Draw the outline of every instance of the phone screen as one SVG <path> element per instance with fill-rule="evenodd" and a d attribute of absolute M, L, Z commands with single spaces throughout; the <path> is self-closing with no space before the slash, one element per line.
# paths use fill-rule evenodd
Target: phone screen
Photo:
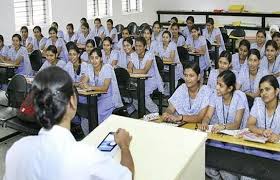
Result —
<path fill-rule="evenodd" d="M 101 151 L 107 152 L 111 152 L 114 148 L 116 145 L 117 147 L 117 145 L 114 139 L 114 132 L 110 132 L 99 145 L 97 148 Z"/>

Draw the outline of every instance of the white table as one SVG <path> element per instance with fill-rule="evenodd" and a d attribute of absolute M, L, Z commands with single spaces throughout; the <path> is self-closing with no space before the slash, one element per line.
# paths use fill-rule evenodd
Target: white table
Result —
<path fill-rule="evenodd" d="M 102 141 L 109 132 L 115 131 L 120 127 L 126 129 L 133 137 L 130 148 L 135 164 L 135 180 L 173 180 L 177 179 L 184 180 L 186 179 L 205 180 L 205 142 L 207 138 L 207 133 L 199 132 L 182 128 L 172 127 L 166 125 L 129 118 L 113 115 L 111 115 L 108 119 L 101 124 L 88 135 L 82 142 L 96 146 Z M 113 158 L 120 162 L 120 152 Z"/>

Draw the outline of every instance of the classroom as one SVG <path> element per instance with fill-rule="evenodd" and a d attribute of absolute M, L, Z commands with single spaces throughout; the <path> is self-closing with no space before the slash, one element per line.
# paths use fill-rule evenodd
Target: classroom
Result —
<path fill-rule="evenodd" d="M 274 0 L 205 0 L 200 2 L 193 0 L 63 0 L 2 0 L 0 8 L 0 95 L 0 179 L 8 180 L 147 180 L 277 180 L 280 176 L 280 104 L 280 10 Z"/>

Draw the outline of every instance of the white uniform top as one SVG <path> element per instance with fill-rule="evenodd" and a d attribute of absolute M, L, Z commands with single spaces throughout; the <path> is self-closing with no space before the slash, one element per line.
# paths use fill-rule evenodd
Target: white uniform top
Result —
<path fill-rule="evenodd" d="M 232 69 L 238 73 L 238 75 L 240 71 L 245 65 L 246 67 L 248 63 L 247 62 L 247 57 L 243 64 L 240 64 L 239 53 L 236 53 L 232 55 Z"/>
<path fill-rule="evenodd" d="M 85 37 L 83 33 L 82 35 L 82 33 L 77 36 L 79 36 L 77 42 L 78 43 L 84 45 L 86 45 L 86 41 L 89 39 L 90 39 L 94 40 L 95 43 L 95 41 L 94 36 L 91 32 Z"/>
<path fill-rule="evenodd" d="M 64 40 L 66 43 L 72 41 L 73 42 L 77 41 L 79 36 L 78 37 L 78 33 L 74 32 L 74 33 L 70 39 L 70 37 L 68 33 L 65 33 L 64 36 Z"/>
<path fill-rule="evenodd" d="M 179 36 L 177 40 L 177 41 L 173 38 L 172 37 L 172 41 L 176 43 L 177 47 L 184 46 L 185 44 L 185 40 L 184 36 L 180 35 Z"/>
<path fill-rule="evenodd" d="M 118 42 L 116 46 L 114 47 L 118 50 L 124 51 L 123 50 L 123 40 L 125 39 L 121 38 Z M 135 44 L 135 39 L 133 39 L 133 45 L 132 45 L 134 48 Z"/>
<path fill-rule="evenodd" d="M 57 35 L 58 38 L 60 38 L 64 39 L 64 34 L 62 30 L 58 30 Z"/>
<path fill-rule="evenodd" d="M 85 62 L 88 62 L 89 58 L 89 55 L 85 50 L 80 57 L 81 60 Z"/>
<path fill-rule="evenodd" d="M 206 27 L 202 32 L 204 37 L 212 44 L 216 41 L 216 36 L 219 36 L 220 38 L 221 43 L 220 44 L 219 51 L 219 55 L 222 51 L 226 50 L 223 38 L 221 32 L 219 28 L 214 28 L 212 32 L 210 34 L 209 32 Z"/>
<path fill-rule="evenodd" d="M 121 165 L 109 156 L 104 155 L 94 147 L 75 140 L 73 136 L 68 129 L 55 125 L 49 130 L 42 128 L 37 136 L 27 136 L 14 143 L 7 153 L 6 160 L 6 170 L 4 180 L 62 180 L 74 180 L 78 179 L 89 180 L 132 180 L 132 173 L 125 167 Z"/>
<path fill-rule="evenodd" d="M 113 60 L 117 60 L 118 62 L 119 58 L 119 51 L 115 50 L 111 50 L 111 52 L 109 56 L 106 56 L 105 52 L 102 48 L 101 53 L 102 51 L 102 59 L 104 64 L 108 64 L 112 65 Z"/>
<path fill-rule="evenodd" d="M 0 56 L 7 57 L 8 55 L 9 47 L 5 45 L 1 48 L 3 49 L 0 49 Z"/>
<path fill-rule="evenodd" d="M 80 72 L 78 75 L 77 72 L 75 72 L 73 65 L 74 64 L 70 61 L 64 66 L 64 70 L 67 71 L 71 78 L 72 78 L 73 82 L 80 82 L 81 77 L 86 74 L 87 70 L 87 64 L 86 62 L 82 62 L 80 65 Z"/>
<path fill-rule="evenodd" d="M 151 53 L 154 55 L 158 54 L 157 53 L 158 44 L 159 42 L 155 40 L 153 41 L 151 41 L 151 45 L 148 47 L 147 45 L 146 49 Z"/>
<path fill-rule="evenodd" d="M 156 36 L 154 32 L 152 34 L 151 40 L 154 41 L 155 40 L 159 42 L 163 41 L 162 40 L 162 35 L 163 31 L 160 31 L 162 32 L 158 32 L 160 33 Z"/>
<path fill-rule="evenodd" d="M 219 74 L 219 70 L 217 69 L 212 69 L 210 72 L 208 79 L 207 86 L 212 89 L 212 90 L 216 92 L 217 78 Z M 235 75 L 237 79 L 237 77 L 238 75 L 236 71 L 232 70 L 231 70 Z"/>
<path fill-rule="evenodd" d="M 52 66 L 47 59 L 43 64 L 39 70 L 40 71 L 48 67 Z M 57 66 L 63 69 L 64 68 L 66 64 L 63 60 L 59 60 L 55 66 Z"/>
<path fill-rule="evenodd" d="M 189 26 L 184 26 L 186 27 L 182 28 L 182 33 L 183 35 L 186 39 L 191 36 L 191 32 L 188 27 Z"/>
<path fill-rule="evenodd" d="M 54 45 L 57 47 L 55 48 L 61 48 L 61 53 L 60 51 L 59 57 L 66 62 L 68 62 L 68 51 L 65 44 L 64 40 L 62 38 L 58 38 L 55 43 L 56 44 L 53 44 L 53 43 L 50 37 L 46 42 L 45 48 L 46 47 L 47 47 L 51 45 Z"/>
<path fill-rule="evenodd" d="M 31 43 L 33 38 L 29 36 L 29 38 L 28 36 L 26 40 L 22 40 L 20 44 L 25 47 L 30 43 Z"/>
<path fill-rule="evenodd" d="M 100 37 L 102 33 L 105 34 L 105 30 L 104 26 L 99 27 L 98 30 L 95 26 L 92 30 L 91 33 L 92 33 L 94 37 L 99 36 Z"/>
<path fill-rule="evenodd" d="M 258 46 L 257 43 L 252 43 L 251 45 L 251 49 L 255 49 L 259 50 L 261 56 L 261 60 L 265 55 L 265 44 L 261 47 Z"/>
<path fill-rule="evenodd" d="M 268 71 L 269 74 L 272 74 L 280 72 L 280 56 L 277 56 L 276 60 L 275 60 L 271 65 L 268 61 L 267 57 L 265 55 L 261 61 L 260 67 L 265 70 Z"/>
<path fill-rule="evenodd" d="M 117 43 L 118 41 L 118 36 L 117 29 L 113 27 L 113 28 L 109 33 L 109 30 L 107 29 L 105 29 L 105 35 L 106 37 L 110 37 L 111 38 L 113 43 Z M 112 39 L 112 36 L 115 35 L 114 39 Z"/>
<path fill-rule="evenodd" d="M 33 47 L 33 51 L 36 50 L 41 50 L 40 46 L 41 47 L 44 47 L 48 39 L 49 38 L 43 37 L 42 38 L 39 42 L 36 38 L 33 38 L 31 43 Z"/>

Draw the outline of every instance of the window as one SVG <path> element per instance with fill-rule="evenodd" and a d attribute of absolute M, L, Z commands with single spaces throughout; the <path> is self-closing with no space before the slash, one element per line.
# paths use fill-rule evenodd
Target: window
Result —
<path fill-rule="evenodd" d="M 22 26 L 29 26 L 44 25 L 49 23 L 50 19 L 49 20 L 48 4 L 48 0 L 14 0 L 14 4 L 15 20 L 16 28 L 18 29 Z"/>
<path fill-rule="evenodd" d="M 95 17 L 102 17 L 111 16 L 111 0 L 87 0 L 87 11 L 88 19 L 93 19 Z"/>
<path fill-rule="evenodd" d="M 142 10 L 142 0 L 122 0 L 122 10 L 125 14 L 126 13 L 141 12 Z"/>

